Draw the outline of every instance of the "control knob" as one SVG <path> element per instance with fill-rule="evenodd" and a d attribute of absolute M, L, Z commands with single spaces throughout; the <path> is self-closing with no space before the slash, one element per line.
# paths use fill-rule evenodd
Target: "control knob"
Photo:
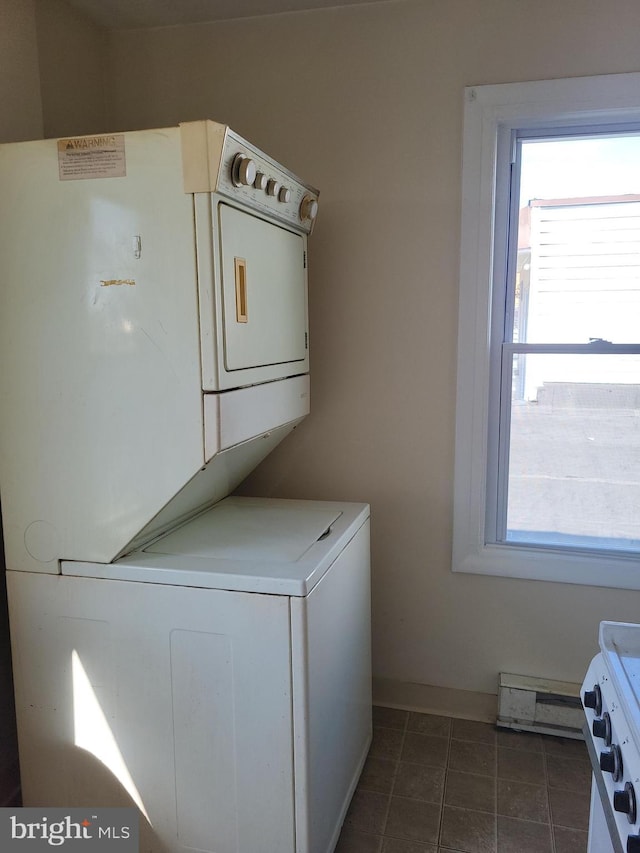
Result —
<path fill-rule="evenodd" d="M 232 168 L 232 180 L 235 186 L 251 186 L 254 182 L 256 178 L 256 167 L 254 161 L 249 157 L 242 154 L 237 154 L 233 161 Z"/>
<path fill-rule="evenodd" d="M 612 733 L 610 716 L 606 711 L 600 719 L 594 719 L 592 725 L 592 730 L 594 737 L 600 738 L 604 739 L 605 745 L 610 746 L 612 741 Z"/>
<path fill-rule="evenodd" d="M 303 198 L 300 207 L 300 217 L 302 221 L 307 220 L 312 221 L 316 218 L 318 210 L 318 202 L 313 196 L 308 195 Z"/>
<path fill-rule="evenodd" d="M 265 190 L 267 183 L 267 178 L 265 174 L 261 172 L 257 172 L 254 183 L 255 188 L 262 191 Z"/>
<path fill-rule="evenodd" d="M 615 791 L 613 795 L 613 806 L 615 811 L 626 814 L 628 820 L 631 824 L 635 823 L 637 813 L 635 791 L 631 782 L 626 782 L 624 790 Z"/>
<path fill-rule="evenodd" d="M 291 190 L 288 188 L 283 186 L 279 191 L 278 195 L 278 199 L 280 202 L 287 203 L 291 200 Z"/>
<path fill-rule="evenodd" d="M 267 183 L 266 191 L 268 195 L 272 196 L 277 197 L 281 187 L 280 183 L 274 179 L 269 179 Z"/>
<path fill-rule="evenodd" d="M 600 716 L 602 709 L 602 695 L 600 687 L 597 683 L 591 691 L 585 691 L 583 701 L 585 708 L 592 708 L 595 712 L 596 716 Z"/>
<path fill-rule="evenodd" d="M 599 763 L 602 771 L 611 773 L 614 781 L 620 781 L 623 774 L 623 765 L 621 752 L 619 746 L 614 744 L 609 751 L 604 751 L 600 753 L 600 758 Z"/>

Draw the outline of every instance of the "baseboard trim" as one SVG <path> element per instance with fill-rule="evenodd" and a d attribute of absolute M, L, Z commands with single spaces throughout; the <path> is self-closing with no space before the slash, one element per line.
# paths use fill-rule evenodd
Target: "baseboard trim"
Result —
<path fill-rule="evenodd" d="M 457 689 L 439 687 L 417 683 L 403 682 L 387 678 L 373 677 L 373 703 L 380 706 L 486 722 L 495 723 L 497 718 L 497 695 Z"/>

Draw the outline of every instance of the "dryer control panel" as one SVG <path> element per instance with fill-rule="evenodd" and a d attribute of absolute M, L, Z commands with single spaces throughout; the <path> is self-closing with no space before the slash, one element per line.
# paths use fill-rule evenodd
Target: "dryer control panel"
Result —
<path fill-rule="evenodd" d="M 209 120 L 182 123 L 180 127 L 184 188 L 185 193 L 216 193 L 245 207 L 267 216 L 301 234 L 308 235 L 312 232 L 318 209 L 318 190 L 307 184 L 279 163 L 225 125 Z"/>
<path fill-rule="evenodd" d="M 307 234 L 311 233 L 318 210 L 318 191 L 307 185 L 286 169 L 232 131 L 227 128 L 224 147 L 217 179 L 217 192 L 231 199 L 235 199 L 254 209 L 265 213 Z"/>

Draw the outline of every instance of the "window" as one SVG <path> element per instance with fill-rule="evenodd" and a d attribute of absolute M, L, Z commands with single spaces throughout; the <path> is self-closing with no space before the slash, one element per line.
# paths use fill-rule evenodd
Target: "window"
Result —
<path fill-rule="evenodd" d="M 465 91 L 465 112 L 453 570 L 640 589 L 640 94 L 640 74 L 476 87 Z"/>

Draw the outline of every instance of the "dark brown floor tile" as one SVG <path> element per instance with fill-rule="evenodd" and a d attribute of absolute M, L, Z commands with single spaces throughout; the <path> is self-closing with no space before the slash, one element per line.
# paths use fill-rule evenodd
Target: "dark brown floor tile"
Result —
<path fill-rule="evenodd" d="M 447 773 L 445 792 L 445 804 L 456 807 L 495 813 L 496 807 L 496 777 L 478 775 L 470 773 L 461 772 L 449 769 Z"/>
<path fill-rule="evenodd" d="M 379 758 L 383 758 L 393 760 L 399 760 L 404 737 L 404 732 L 400 730 L 380 727 L 376 727 L 373 731 L 373 737 L 371 747 L 369 752 L 369 756 Z"/>
<path fill-rule="evenodd" d="M 436 715 L 411 712 L 409 718 L 407 725 L 407 730 L 433 736 L 448 738 L 450 736 L 452 719 L 448 717 Z"/>
<path fill-rule="evenodd" d="M 404 730 L 409 716 L 409 711 L 379 706 L 372 706 L 373 727 L 380 726 L 388 728 Z"/>
<path fill-rule="evenodd" d="M 381 836 L 366 834 L 354 829 L 349 826 L 345 826 L 342 831 L 337 845 L 335 849 L 335 853 L 380 853 L 383 840 Z"/>
<path fill-rule="evenodd" d="M 358 789 L 355 792 L 345 819 L 344 826 L 365 833 L 382 835 L 390 798 L 384 794 Z"/>
<path fill-rule="evenodd" d="M 586 853 L 588 841 L 588 832 L 586 831 L 562 827 L 553 827 L 553 831 L 555 842 L 555 849 L 556 853 Z"/>
<path fill-rule="evenodd" d="M 432 766 L 445 767 L 447 760 L 449 741 L 445 738 L 432 736 L 408 731 L 405 735 L 401 757 L 403 761 L 426 764 Z"/>
<path fill-rule="evenodd" d="M 384 835 L 400 839 L 423 842 L 433 844 L 437 843 L 437 838 L 440 819 L 440 806 L 426 802 L 394 796 L 392 797 Z"/>
<path fill-rule="evenodd" d="M 498 728 L 490 724 L 374 706 L 374 740 L 357 789 L 348 812 L 335 853 L 552 853 L 586 853 L 591 771 L 584 742 Z"/>
<path fill-rule="evenodd" d="M 554 755 L 568 758 L 581 759 L 589 762 L 589 758 L 585 741 L 581 740 L 558 737 L 546 736 L 542 738 L 544 750 L 547 755 Z"/>
<path fill-rule="evenodd" d="M 542 738 L 539 734 L 531 732 L 520 732 L 508 729 L 499 729 L 497 733 L 497 738 L 498 746 L 513 749 L 520 749 L 526 751 L 541 752 L 543 748 Z"/>
<path fill-rule="evenodd" d="M 453 770 L 491 776 L 496 776 L 496 749 L 491 745 L 451 739 L 448 767 Z"/>
<path fill-rule="evenodd" d="M 551 822 L 555 825 L 582 830 L 588 830 L 590 803 L 590 792 L 589 788 L 579 792 L 565 790 L 554 788 L 549 788 L 549 795 L 551 811 Z"/>
<path fill-rule="evenodd" d="M 545 778 L 543 754 L 499 747 L 498 752 L 498 777 L 533 784 L 545 784 Z"/>
<path fill-rule="evenodd" d="M 365 763 L 358 785 L 359 788 L 390 795 L 398 764 L 396 761 L 384 758 L 379 758 L 369 755 Z"/>
<path fill-rule="evenodd" d="M 457 719 L 453 719 L 452 737 L 458 739 L 472 741 L 491 745 L 495 745 L 496 741 L 496 730 L 494 725 L 487 723 L 469 720 Z"/>
<path fill-rule="evenodd" d="M 507 779 L 498 779 L 497 790 L 497 813 L 504 816 L 540 822 L 549 823 L 549 813 L 547 788 L 541 785 L 534 785 Z"/>
<path fill-rule="evenodd" d="M 384 838 L 383 845 L 381 853 L 436 853 L 436 848 L 434 845 L 392 838 Z"/>
<path fill-rule="evenodd" d="M 498 838 L 497 853 L 552 853 L 552 848 L 551 828 L 548 824 L 538 823 L 501 816 L 497 817 L 497 834 Z"/>
<path fill-rule="evenodd" d="M 580 792 L 589 790 L 591 781 L 591 768 L 590 764 L 579 759 L 564 758 L 550 755 L 547 759 L 547 784 L 551 787 Z"/>
<path fill-rule="evenodd" d="M 485 813 L 445 806 L 443 812 L 440 844 L 448 849 L 452 848 L 467 853 L 496 853 L 496 825 L 495 816 Z"/>
<path fill-rule="evenodd" d="M 415 764 L 407 762 L 399 762 L 398 769 L 393 790 L 394 796 L 408 797 L 438 804 L 442 803 L 445 773 L 444 769 L 421 764 Z"/>

